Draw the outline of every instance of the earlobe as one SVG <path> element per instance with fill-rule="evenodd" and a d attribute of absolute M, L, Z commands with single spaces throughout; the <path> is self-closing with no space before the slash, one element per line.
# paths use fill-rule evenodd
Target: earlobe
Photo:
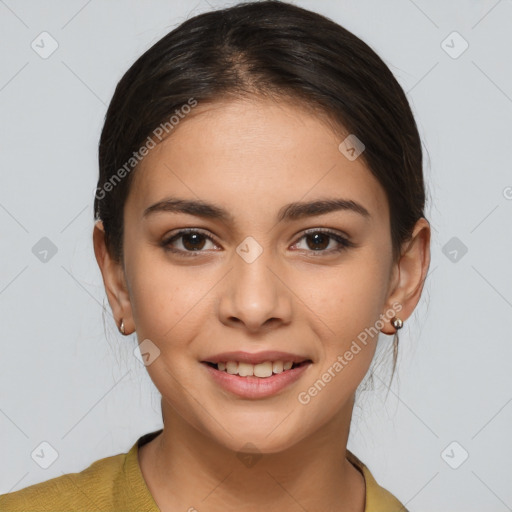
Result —
<path fill-rule="evenodd" d="M 105 291 L 114 317 L 119 330 L 124 334 L 128 334 L 135 329 L 131 329 L 132 317 L 131 305 L 123 271 L 122 264 L 113 259 L 106 246 L 104 229 L 102 221 L 97 221 L 94 226 L 93 237 L 93 243 L 95 256 L 102 275 Z"/>
<path fill-rule="evenodd" d="M 411 315 L 419 301 L 430 263 L 430 225 L 426 219 L 422 217 L 417 221 L 410 239 L 405 244 L 395 270 L 396 285 L 392 288 L 386 304 L 388 309 L 397 303 L 401 305 L 400 313 L 388 320 L 381 331 L 386 334 L 393 334 L 402 327 L 405 320 Z"/>

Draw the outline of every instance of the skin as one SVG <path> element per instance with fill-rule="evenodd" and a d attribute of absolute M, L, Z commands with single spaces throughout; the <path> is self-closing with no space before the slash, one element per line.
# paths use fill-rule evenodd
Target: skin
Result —
<path fill-rule="evenodd" d="M 101 220 L 96 223 L 93 236 L 95 252 L 113 314 L 119 323 L 123 318 L 126 333 L 136 332 L 139 342 L 149 338 L 161 353 L 146 369 L 162 396 L 164 432 L 139 450 L 139 460 L 146 483 L 161 510 L 241 511 L 364 511 L 366 486 L 362 475 L 346 458 L 346 448 L 356 389 L 367 372 L 375 352 L 377 337 L 370 338 L 360 351 L 306 406 L 298 402 L 297 394 L 308 389 L 347 350 L 358 335 L 398 303 L 402 306 L 398 316 L 405 322 L 418 303 L 430 261 L 430 231 L 428 221 L 420 218 L 398 261 L 392 257 L 388 202 L 382 187 L 359 158 L 351 162 L 338 150 L 341 138 L 326 120 L 295 104 L 248 98 L 198 106 L 162 143 L 148 153 L 137 169 L 124 211 L 124 264 L 114 261 L 106 250 Z M 314 362 L 300 379 L 274 396 L 262 399 L 242 399 L 217 387 L 200 362 L 213 354 L 233 350 L 279 350 L 307 356 Z M 340 197 L 358 202 L 370 212 L 369 218 L 348 210 L 278 222 L 277 213 L 287 203 Z M 182 213 L 158 212 L 143 219 L 144 209 L 168 196 L 206 201 L 228 210 L 234 223 Z M 179 251 L 196 254 L 189 257 L 166 251 L 159 243 L 183 228 L 195 228 L 215 239 L 200 238 L 200 252 L 191 250 L 190 238 L 179 238 L 170 245 Z M 320 242 L 304 235 L 305 229 L 332 229 L 357 245 L 335 252 L 337 241 L 329 237 Z M 248 264 L 235 250 L 248 235 L 254 238 L 264 251 L 254 262 Z M 262 457 L 249 468 L 236 454 L 250 441 Z M 389 335 L 395 332 L 387 317 L 381 331 Z"/>

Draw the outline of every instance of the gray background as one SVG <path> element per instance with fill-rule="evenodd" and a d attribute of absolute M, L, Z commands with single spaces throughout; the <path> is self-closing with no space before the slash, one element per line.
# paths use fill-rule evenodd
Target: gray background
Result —
<path fill-rule="evenodd" d="M 510 270 L 512 202 L 511 128 L 512 124 L 512 1 L 340 0 L 298 1 L 294 3 L 326 14 L 369 43 L 387 63 L 409 96 L 424 143 L 425 169 L 430 198 L 427 212 L 433 228 L 432 263 L 421 304 L 401 332 L 398 376 L 386 398 L 390 357 L 375 369 L 375 386 L 360 394 L 348 445 L 370 468 L 379 483 L 393 492 L 412 511 L 512 511 L 512 369 L 512 274 Z M 80 471 L 96 459 L 128 450 L 139 435 L 161 427 L 159 395 L 134 353 L 136 337 L 120 337 L 114 325 L 92 249 L 93 196 L 97 178 L 97 144 L 104 114 L 118 80 L 140 54 L 181 21 L 194 14 L 231 3 L 208 1 L 59 1 L 47 2 L 0 0 L 0 115 L 1 123 L 0 250 L 0 310 L 2 331 L 0 367 L 0 493 L 9 492 L 66 473 Z M 30 456 L 47 441 L 59 457 L 45 470 Z M 59 46 L 45 59 L 31 47 L 32 41 L 39 52 L 51 50 L 51 38 L 39 35 L 46 30 Z M 391 337 L 380 338 L 382 354 L 390 353 Z"/>

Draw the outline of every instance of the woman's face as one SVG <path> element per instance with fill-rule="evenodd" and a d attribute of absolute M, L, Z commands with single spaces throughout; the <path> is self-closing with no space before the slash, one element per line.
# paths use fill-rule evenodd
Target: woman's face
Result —
<path fill-rule="evenodd" d="M 355 390 L 367 371 L 375 351 L 381 316 L 388 326 L 394 278 L 389 213 L 385 192 L 360 159 L 350 159 L 338 148 L 342 140 L 328 125 L 312 114 L 291 105 L 260 100 L 240 100 L 199 106 L 175 128 L 172 134 L 147 155 L 136 172 L 124 211 L 124 272 L 131 311 L 124 311 L 125 324 L 136 330 L 142 352 L 148 352 L 148 373 L 163 397 L 164 414 L 177 414 L 202 433 L 237 451 L 249 441 L 260 451 L 269 453 L 285 449 L 318 432 L 338 427 L 350 418 Z M 232 375 L 207 363 L 229 361 L 229 370 L 252 371 L 267 376 L 270 367 L 278 373 L 283 363 L 305 361 L 299 367 L 266 377 Z M 258 367 L 234 364 L 239 361 L 272 362 Z M 194 229 L 194 234 L 177 235 L 183 229 Z M 260 354 L 267 350 L 286 354 Z M 225 352 L 244 352 L 226 356 Z"/>

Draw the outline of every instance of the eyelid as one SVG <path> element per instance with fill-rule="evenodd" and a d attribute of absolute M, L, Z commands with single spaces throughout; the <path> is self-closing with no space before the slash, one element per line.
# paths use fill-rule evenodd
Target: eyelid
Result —
<path fill-rule="evenodd" d="M 339 253 L 347 249 L 357 247 L 357 244 L 351 240 L 348 234 L 328 228 L 311 228 L 304 231 L 293 245 L 299 243 L 302 239 L 310 234 L 319 233 L 327 235 L 337 243 L 338 247 L 334 249 L 314 251 L 315 250 L 305 250 L 307 253 L 319 256 L 323 254 L 325 255 Z"/>
<path fill-rule="evenodd" d="M 214 236 L 204 230 L 200 228 L 182 228 L 168 234 L 164 237 L 161 243 L 164 246 L 168 244 L 174 239 L 178 239 L 185 235 L 192 233 L 193 234 L 199 234 L 203 236 L 207 239 L 211 241 L 216 245 L 221 246 Z M 185 251 L 191 253 L 194 251 Z M 205 252 L 203 251 L 196 251 L 199 252 Z M 183 250 L 178 252 L 184 252 Z"/>
<path fill-rule="evenodd" d="M 304 236 L 313 233 L 318 233 L 318 232 L 340 237 L 345 239 L 349 241 L 350 237 L 346 232 L 338 230 L 334 230 L 330 228 L 310 228 L 303 231 L 301 236 Z"/>

